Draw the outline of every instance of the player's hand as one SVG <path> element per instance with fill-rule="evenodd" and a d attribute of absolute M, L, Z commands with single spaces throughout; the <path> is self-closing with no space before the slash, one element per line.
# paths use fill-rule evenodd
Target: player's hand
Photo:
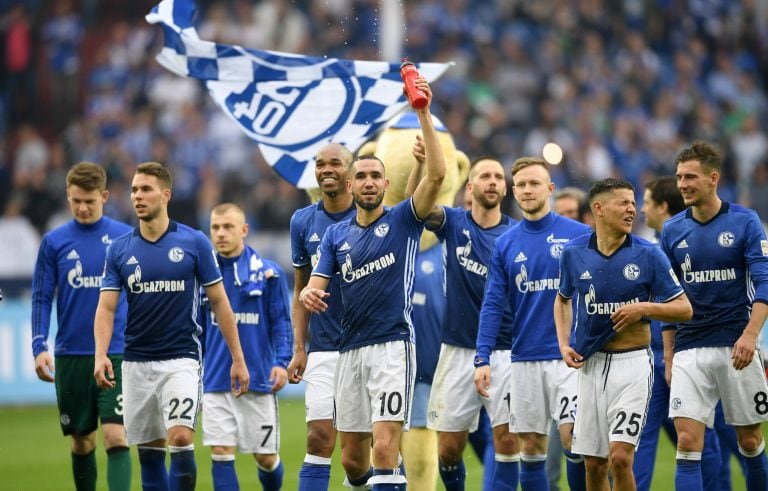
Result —
<path fill-rule="evenodd" d="M 418 111 L 425 111 L 429 112 L 429 108 L 431 104 L 433 97 L 430 86 L 426 78 L 419 76 L 414 80 L 416 88 L 421 89 L 427 97 L 427 103 L 425 107 L 417 110 Z"/>
<path fill-rule="evenodd" d="M 39 379 L 46 382 L 54 382 L 54 364 L 53 359 L 48 351 L 40 352 L 35 359 L 35 370 Z"/>
<path fill-rule="evenodd" d="M 616 332 L 621 332 L 624 328 L 632 326 L 639 321 L 644 315 L 645 306 L 643 302 L 624 305 L 617 310 L 610 316 L 613 326 L 613 330 Z"/>
<path fill-rule="evenodd" d="M 107 389 L 115 388 L 115 378 L 112 364 L 110 359 L 105 355 L 97 355 L 95 358 L 94 375 L 97 384 L 100 388 Z"/>
<path fill-rule="evenodd" d="M 250 377 L 247 367 L 244 361 L 233 362 L 230 370 L 231 380 L 231 390 L 235 397 L 239 397 L 248 392 Z"/>
<path fill-rule="evenodd" d="M 475 386 L 477 391 L 482 397 L 489 398 L 489 390 L 491 382 L 491 368 L 489 364 L 484 366 L 480 366 L 475 369 L 474 380 Z"/>
<path fill-rule="evenodd" d="M 416 142 L 415 142 L 412 150 L 412 154 L 419 164 L 425 162 L 426 156 L 425 144 L 422 136 L 417 134 L 416 137 Z"/>
<path fill-rule="evenodd" d="M 329 297 L 330 293 L 320 289 L 312 288 L 307 286 L 300 292 L 299 299 L 308 311 L 315 313 L 321 313 L 326 311 L 328 306 L 323 299 Z"/>
<path fill-rule="evenodd" d="M 561 346 L 560 348 L 561 354 L 567 366 L 578 369 L 582 367 L 584 363 L 583 357 L 577 353 L 574 349 L 569 346 Z"/>
<path fill-rule="evenodd" d="M 755 349 L 757 342 L 757 337 L 752 332 L 745 330 L 734 345 L 732 353 L 733 367 L 737 370 L 741 370 L 749 365 L 752 361 L 755 353 Z"/>
<path fill-rule="evenodd" d="M 307 355 L 304 349 L 296 349 L 287 369 L 288 379 L 289 383 L 294 384 L 299 383 L 302 379 L 307 363 Z"/>
<path fill-rule="evenodd" d="M 270 376 L 270 381 L 272 385 L 271 389 L 273 393 L 280 391 L 285 385 L 287 381 L 288 377 L 288 373 L 286 369 L 279 366 L 273 366 Z"/>

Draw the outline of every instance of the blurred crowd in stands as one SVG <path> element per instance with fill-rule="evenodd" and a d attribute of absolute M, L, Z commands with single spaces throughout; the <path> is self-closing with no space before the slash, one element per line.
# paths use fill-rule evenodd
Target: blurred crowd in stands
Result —
<path fill-rule="evenodd" d="M 557 185 L 587 188 L 593 180 L 620 174 L 640 187 L 651 176 L 674 173 L 674 155 L 685 144 L 698 137 L 716 143 L 725 154 L 723 197 L 755 208 L 764 220 L 768 220 L 768 105 L 768 2 L 757 0 L 425 0 L 399 2 L 405 13 L 405 43 L 404 53 L 416 61 L 453 61 L 457 63 L 435 86 L 434 112 L 449 127 L 459 147 L 472 157 L 490 153 L 510 164 L 521 155 L 541 155 L 542 145 L 552 140 L 565 149 L 565 160 L 553 173 Z M 142 19 L 156 1 L 136 0 L 0 0 L 0 222 L 0 276 L 14 276 L 24 256 L 35 255 L 40 234 L 68 218 L 63 177 L 71 164 L 84 160 L 100 163 L 108 169 L 111 198 L 105 211 L 114 218 L 135 223 L 127 194 L 135 163 L 152 160 L 170 165 L 175 181 L 170 213 L 173 219 L 205 229 L 210 206 L 222 200 L 235 201 L 247 210 L 253 231 L 286 233 L 292 211 L 308 202 L 307 195 L 279 178 L 262 159 L 257 148 L 210 101 L 201 83 L 173 75 L 153 61 L 163 34 Z M 255 48 L 355 59 L 378 59 L 379 0 L 198 0 L 200 38 Z"/>

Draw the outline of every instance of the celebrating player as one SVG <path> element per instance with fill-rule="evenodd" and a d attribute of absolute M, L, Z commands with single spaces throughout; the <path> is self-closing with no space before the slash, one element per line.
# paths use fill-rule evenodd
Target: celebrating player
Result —
<path fill-rule="evenodd" d="M 672 322 L 689 319 L 693 311 L 665 256 L 656 245 L 630 233 L 636 212 L 634 191 L 630 183 L 621 179 L 608 178 L 595 183 L 587 195 L 595 220 L 595 232 L 573 239 L 565 245 L 560 260 L 560 283 L 554 306 L 555 323 L 562 357 L 568 366 L 578 369 L 578 407 L 572 440 L 572 451 L 585 457 L 587 490 L 606 489 L 609 465 L 613 479 L 613 490 L 636 489 L 632 468 L 634 452 L 645 422 L 653 378 L 649 318 Z M 572 296 L 578 297 L 577 318 L 573 319 Z M 573 346 L 569 343 L 572 321 L 577 327 Z"/>
<path fill-rule="evenodd" d="M 740 452 L 746 459 L 746 481 L 748 490 L 765 490 L 768 486 L 768 469 L 761 423 L 768 419 L 768 386 L 760 357 L 755 355 L 758 336 L 768 314 L 768 242 L 757 214 L 753 211 L 721 200 L 717 193 L 721 164 L 718 151 L 706 142 L 695 142 L 676 157 L 677 186 L 688 209 L 667 221 L 662 229 L 661 244 L 693 305 L 693 318 L 664 331 L 665 358 L 668 374 L 671 369 L 670 415 L 674 420 L 678 436 L 675 484 L 678 490 L 702 490 L 701 454 L 704 442 L 704 428 L 713 426 L 716 402 L 721 399 L 726 423 L 735 425 Z"/>
<path fill-rule="evenodd" d="M 576 400 L 576 371 L 562 364 L 551 309 L 557 291 L 559 260 L 564 244 L 571 239 L 589 233 L 588 226 L 550 212 L 550 198 L 554 189 L 546 162 L 540 158 L 527 157 L 516 160 L 512 168 L 514 196 L 523 213 L 524 220 L 497 239 L 490 263 L 489 277 L 481 310 L 477 345 L 475 381 L 479 392 L 502 375 L 493 371 L 487 362 L 492 346 L 496 343 L 504 309 L 511 308 L 515 318 L 513 329 L 510 399 L 510 430 L 520 436 L 522 448 L 520 482 L 523 489 L 542 489 L 548 486 L 545 465 L 548 435 L 551 421 L 556 421 L 567 460 L 567 474 L 571 490 L 584 489 L 584 467 L 582 458 L 570 452 Z M 550 458 L 560 459 L 559 455 Z"/>
<path fill-rule="evenodd" d="M 410 318 L 415 263 L 425 219 L 434 206 L 445 172 L 445 163 L 428 105 L 417 112 L 426 146 L 426 174 L 417 187 L 412 197 L 391 208 L 384 208 L 382 201 L 388 185 L 384 164 L 373 155 L 360 156 L 351 166 L 349 180 L 357 211 L 356 218 L 343 221 L 328 228 L 321 243 L 319 260 L 300 296 L 305 307 L 312 312 L 326 311 L 328 294 L 325 289 L 333 276 L 339 271 L 343 306 L 341 352 L 335 376 L 335 424 L 340 433 L 342 460 L 349 483 L 355 489 L 363 489 L 367 482 L 376 490 L 404 489 L 406 480 L 397 466 L 401 432 L 408 428 L 414 377 L 413 325 Z M 430 103 L 433 95 L 425 78 L 419 77 L 415 85 L 424 91 Z M 369 468 L 371 442 L 373 447 L 373 471 Z"/>
<path fill-rule="evenodd" d="M 341 144 L 331 143 L 320 149 L 315 157 L 315 176 L 322 196 L 318 202 L 296 211 L 292 217 L 290 225 L 292 258 L 294 269 L 294 287 L 292 308 L 294 337 L 294 355 L 288 367 L 289 380 L 294 383 L 304 380 L 307 432 L 307 451 L 299 475 L 299 491 L 327 491 L 330 477 L 331 457 L 336 443 L 336 431 L 333 425 L 333 409 L 334 373 L 339 356 L 342 307 L 338 273 L 332 277 L 328 287 L 329 294 L 327 312 L 310 314 L 299 300 L 300 292 L 308 283 L 312 267 L 317 261 L 320 242 L 330 224 L 348 220 L 356 214 L 351 193 L 347 186 L 347 173 L 353 159 L 352 153 Z"/>

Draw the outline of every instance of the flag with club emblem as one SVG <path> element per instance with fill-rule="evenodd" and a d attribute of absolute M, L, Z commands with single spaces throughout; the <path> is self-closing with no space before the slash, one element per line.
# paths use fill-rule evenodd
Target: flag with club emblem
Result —
<path fill-rule="evenodd" d="M 199 39 L 193 24 L 195 8 L 193 0 L 163 0 L 145 17 L 149 23 L 161 25 L 164 32 L 164 45 L 157 57 L 158 63 L 178 75 L 203 80 L 216 104 L 251 138 L 256 141 L 263 156 L 278 174 L 296 186 L 303 189 L 316 187 L 314 172 L 314 156 L 321 147 L 330 142 L 341 143 L 354 152 L 408 105 L 403 93 L 398 63 L 336 59 L 243 48 L 235 45 L 224 45 Z M 421 63 L 416 65 L 422 75 L 431 82 L 443 74 L 450 64 L 438 63 Z"/>

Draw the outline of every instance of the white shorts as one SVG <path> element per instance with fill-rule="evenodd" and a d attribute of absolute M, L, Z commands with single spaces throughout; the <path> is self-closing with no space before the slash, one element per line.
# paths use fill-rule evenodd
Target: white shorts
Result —
<path fill-rule="evenodd" d="M 336 366 L 339 358 L 339 352 L 334 351 L 309 352 L 306 368 L 303 377 L 305 384 L 305 421 L 324 420 L 332 420 L 334 407 L 334 378 Z"/>
<path fill-rule="evenodd" d="M 511 367 L 510 350 L 493 350 L 490 357 L 491 377 L 491 384 L 488 391 L 490 398 L 483 398 L 477 393 L 474 382 L 475 369 L 473 363 L 475 350 L 471 349 L 442 344 L 438 362 L 433 380 L 429 403 L 427 428 L 438 431 L 447 432 L 475 431 L 478 425 L 480 408 L 485 405 L 492 427 L 509 424 L 510 410 L 510 373 Z"/>
<path fill-rule="evenodd" d="M 511 400 L 510 429 L 513 433 L 531 432 L 547 436 L 553 419 L 558 426 L 565 424 L 573 424 L 575 419 L 577 395 L 577 370 L 569 367 L 561 360 L 525 361 L 511 363 L 511 382 L 510 386 Z"/>
<path fill-rule="evenodd" d="M 623 352 L 598 352 L 592 355 L 578 371 L 578 407 L 572 441 L 572 453 L 607 458 L 609 454 L 610 442 L 624 442 L 636 446 L 640 438 L 646 419 L 653 381 L 653 356 L 649 347 Z"/>
<path fill-rule="evenodd" d="M 337 431 L 371 433 L 373 423 L 380 421 L 403 421 L 403 432 L 409 428 L 416 366 L 414 345 L 406 341 L 392 341 L 349 350 L 341 354 L 337 365 L 335 379 L 335 404 L 334 423 Z"/>
<path fill-rule="evenodd" d="M 669 416 L 673 418 L 680 417 L 690 418 L 703 423 L 709 427 L 713 427 L 715 410 L 718 400 L 722 401 L 722 405 L 726 423 L 737 426 L 746 426 L 768 420 L 768 386 L 760 352 L 756 351 L 751 363 L 740 371 L 733 368 L 731 356 L 733 347 L 713 347 L 711 348 L 692 348 L 675 353 L 673 360 Z"/>
<path fill-rule="evenodd" d="M 219 446 L 236 447 L 240 453 L 263 454 L 276 454 L 279 450 L 279 420 L 277 395 L 271 393 L 249 392 L 237 398 L 230 392 L 212 392 L 204 394 L 202 418 L 203 422 L 203 444 L 207 446 Z"/>
<path fill-rule="evenodd" d="M 168 429 L 175 426 L 185 426 L 194 430 L 197 422 L 202 394 L 201 367 L 197 360 L 184 358 L 170 360 L 141 362 L 135 361 L 126 361 L 122 362 L 124 420 L 128 445 L 146 443 L 159 439 L 166 439 Z"/>

